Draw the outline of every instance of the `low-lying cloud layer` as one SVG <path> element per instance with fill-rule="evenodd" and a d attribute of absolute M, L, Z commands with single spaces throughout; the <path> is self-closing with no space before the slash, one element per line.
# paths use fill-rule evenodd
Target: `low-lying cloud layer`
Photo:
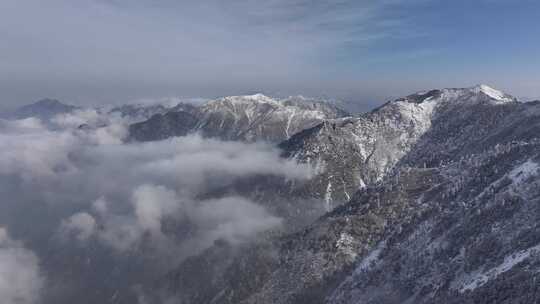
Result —
<path fill-rule="evenodd" d="M 191 136 L 150 143 L 121 143 L 126 134 L 124 121 L 101 116 L 97 113 L 80 111 L 74 114 L 58 116 L 46 125 L 34 118 L 17 121 L 0 121 L 0 192 L 5 202 L 0 207 L 0 225 L 6 225 L 16 233 L 26 238 L 38 255 L 51 250 L 51 246 L 81 248 L 108 248 L 112 255 L 126 255 L 161 257 L 169 266 L 212 245 L 215 240 L 222 239 L 234 244 L 247 241 L 268 230 L 279 229 L 281 220 L 247 198 L 235 196 L 200 198 L 214 189 L 222 189 L 237 179 L 255 175 L 275 175 L 290 179 L 307 179 L 311 170 L 294 162 L 280 158 L 279 151 L 269 145 L 228 142 Z M 31 290 L 40 285 L 32 280 Z M 53 275 L 56 270 L 48 268 L 46 272 Z M 82 124 L 87 124 L 86 128 L 77 128 Z M 31 260 L 28 253 L 24 259 Z"/>
<path fill-rule="evenodd" d="M 40 273 L 37 256 L 31 251 L 25 248 L 22 243 L 11 239 L 6 229 L 0 227 L 0 299 L 3 304 L 30 304 L 37 303 L 41 289 L 43 285 L 43 279 Z"/>

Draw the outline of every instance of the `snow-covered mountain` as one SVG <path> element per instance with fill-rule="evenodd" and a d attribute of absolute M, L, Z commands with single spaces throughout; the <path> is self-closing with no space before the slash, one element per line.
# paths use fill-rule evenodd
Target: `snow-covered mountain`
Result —
<path fill-rule="evenodd" d="M 337 193 L 350 198 L 348 202 L 334 209 L 300 231 L 266 239 L 239 248 L 223 243 L 217 243 L 202 254 L 187 260 L 155 287 L 182 303 L 531 303 L 540 300 L 537 281 L 540 277 L 540 204 L 540 103 L 519 103 L 511 96 L 483 85 L 462 89 L 445 89 L 418 93 L 392 101 L 369 113 L 355 117 L 328 120 L 312 128 L 299 132 L 281 145 L 286 156 L 310 163 L 320 170 L 318 181 L 311 186 L 326 195 Z M 207 269 L 203 274 L 196 275 L 201 268 Z"/>
<path fill-rule="evenodd" d="M 179 136 L 192 132 L 200 132 L 203 136 L 220 138 L 228 140 L 259 141 L 278 142 L 287 139 L 294 134 L 300 131 L 313 126 L 324 120 L 346 116 L 348 114 L 332 104 L 300 97 L 293 97 L 281 100 L 274 99 L 261 94 L 226 97 L 210 101 L 199 107 L 178 107 L 161 116 L 152 117 L 151 121 L 131 125 L 130 132 L 132 139 L 143 141 L 155 140 L 175 136 Z M 192 117 L 197 120 L 197 124 L 182 124 L 171 117 Z M 147 124 L 162 125 L 155 128 L 147 127 Z"/>
<path fill-rule="evenodd" d="M 245 175 L 196 196 L 208 201 L 220 197 L 241 197 L 261 206 L 272 216 L 282 220 L 281 228 L 258 234 L 257 239 L 239 243 L 218 239 L 209 247 L 183 260 L 166 275 L 152 284 L 129 277 L 130 260 L 122 256 L 103 262 L 97 258 L 94 262 L 116 264 L 113 279 L 120 284 L 106 283 L 118 289 L 94 293 L 86 302 L 134 303 L 136 297 L 148 303 L 294 303 L 534 303 L 540 301 L 540 189 L 540 102 L 520 102 L 510 95 L 484 85 L 467 88 L 440 89 L 421 92 L 390 101 L 368 113 L 351 116 L 328 103 L 299 97 L 278 100 L 261 95 L 227 97 L 211 101 L 199 106 L 181 103 L 172 108 L 144 109 L 129 107 L 106 113 L 144 121 L 130 125 L 131 140 L 151 141 L 198 132 L 206 136 L 230 140 L 271 142 L 282 151 L 282 156 L 311 166 L 315 175 L 308 180 L 294 181 L 270 174 Z M 60 254 L 52 251 L 50 262 L 67 266 L 66 277 L 78 277 L 80 272 L 95 274 L 89 265 L 94 249 L 78 248 L 75 255 L 68 250 Z M 177 225 L 171 217 L 164 226 L 168 233 L 189 234 L 195 226 L 190 222 Z M 109 264 L 105 264 L 101 273 L 107 273 Z M 142 283 L 134 289 L 133 282 Z"/>
<path fill-rule="evenodd" d="M 311 210 L 328 211 L 349 200 L 359 189 L 379 183 L 399 162 L 403 162 L 415 155 L 425 153 L 423 160 L 428 165 L 450 160 L 442 158 L 446 154 L 455 155 L 457 150 L 464 149 L 464 136 L 480 140 L 484 133 L 494 128 L 493 124 L 499 122 L 505 111 L 520 108 L 519 104 L 514 97 L 482 84 L 469 88 L 433 90 L 414 94 L 388 102 L 373 111 L 355 116 L 343 116 L 347 114 L 333 105 L 300 97 L 277 100 L 261 95 L 228 97 L 208 102 L 200 107 L 181 105 L 165 114 L 155 116 L 147 121 L 132 125 L 130 129 L 132 138 L 143 140 L 154 140 L 200 132 L 206 136 L 227 139 L 276 141 L 283 138 L 288 139 L 279 144 L 284 156 L 311 164 L 317 174 L 307 185 L 296 186 L 285 191 L 295 195 L 295 199 L 315 199 L 313 203 L 323 204 Z M 470 129 L 454 140 L 446 134 L 434 134 L 439 130 L 444 133 L 459 130 L 459 126 Z M 479 113 L 487 113 L 476 119 L 471 118 Z M 430 145 L 419 149 L 412 149 L 419 145 Z M 278 201 L 284 198 L 273 197 Z M 434 135 L 425 136 L 428 132 Z"/>
<path fill-rule="evenodd" d="M 454 132 L 465 126 L 471 129 L 463 133 L 464 137 L 479 136 L 493 128 L 492 123 L 500 123 L 498 116 L 507 109 L 518 108 L 516 99 L 506 94 L 484 85 L 480 85 L 471 88 L 434 90 L 415 94 L 389 102 L 371 112 L 354 117 L 327 120 L 313 128 L 297 134 L 281 144 L 286 156 L 313 164 L 320 172 L 317 188 L 326 189 L 324 196 L 328 204 L 328 211 L 333 208 L 332 201 L 346 201 L 360 188 L 380 182 L 395 166 L 401 159 L 410 153 L 426 153 L 438 158 L 445 153 L 462 148 L 459 142 L 451 141 L 448 136 L 441 134 L 426 136 L 427 132 Z M 418 143 L 434 145 L 434 139 L 449 141 L 437 151 L 431 151 L 435 147 L 425 147 L 417 152 L 411 151 Z M 481 116 L 479 121 L 475 121 L 472 116 Z"/>

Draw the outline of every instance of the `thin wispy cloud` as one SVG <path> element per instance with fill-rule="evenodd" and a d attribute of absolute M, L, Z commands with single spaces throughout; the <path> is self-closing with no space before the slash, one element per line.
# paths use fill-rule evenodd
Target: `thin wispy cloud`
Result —
<path fill-rule="evenodd" d="M 91 89 L 105 88 L 111 97 L 130 95 L 124 93 L 129 89 L 135 90 L 131 98 L 139 98 L 137 91 L 149 90 L 147 95 L 168 95 L 172 91 L 196 96 L 215 95 L 261 89 L 276 89 L 292 80 L 301 79 L 301 86 L 309 86 L 310 78 L 317 78 L 321 72 L 320 61 L 331 53 L 350 43 L 369 45 L 377 40 L 390 37 L 403 27 L 400 16 L 384 16 L 392 4 L 369 1 L 341 1 L 335 2 L 274 0 L 270 1 L 103 1 L 99 0 L 78 2 L 55 0 L 44 6 L 38 1 L 29 0 L 19 1 L 8 0 L 0 4 L 0 36 L 4 42 L 0 54 L 3 58 L 1 80 L 15 85 L 12 75 L 19 75 L 14 91 L 19 87 L 27 85 L 30 91 L 57 92 L 61 95 L 74 96 L 78 90 L 85 97 Z M 96 97 L 106 95 L 95 92 Z"/>
<path fill-rule="evenodd" d="M 538 34 L 531 23 L 538 5 L 531 1 L 456 1 L 424 0 L 365 0 L 313 1 L 303 0 L 171 1 L 86 0 L 82 1 L 52 0 L 45 5 L 37 0 L 8 0 L 0 2 L 0 69 L 0 97 L 4 103 L 16 104 L 47 96 L 74 102 L 115 102 L 144 98 L 170 96 L 195 97 L 213 97 L 259 91 L 292 95 L 299 94 L 354 99 L 358 101 L 389 95 L 411 93 L 417 89 L 444 86 L 467 86 L 481 82 L 490 82 L 518 95 L 538 95 L 531 85 L 519 85 L 518 81 L 509 81 L 494 73 L 512 63 L 513 67 L 539 65 L 532 55 L 540 46 L 531 39 Z M 512 50 L 512 44 L 525 51 L 522 57 L 506 61 L 499 59 Z M 511 29 L 522 34 L 510 36 L 503 33 Z M 497 38 L 502 34 L 507 41 L 503 44 Z M 495 66 L 486 66 L 485 61 L 496 62 Z M 496 45 L 497 52 L 485 52 Z M 533 77 L 533 70 L 527 70 L 527 77 Z M 489 22 L 498 19 L 516 22 Z M 415 73 L 415 80 L 406 77 Z"/>

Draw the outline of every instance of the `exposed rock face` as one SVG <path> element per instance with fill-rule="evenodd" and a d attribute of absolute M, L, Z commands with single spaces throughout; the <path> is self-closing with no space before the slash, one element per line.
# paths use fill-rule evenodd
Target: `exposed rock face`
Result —
<path fill-rule="evenodd" d="M 132 138 L 141 141 L 157 140 L 180 135 L 189 132 L 198 132 L 205 136 L 219 138 L 226 140 L 259 141 L 279 142 L 302 130 L 313 126 L 324 120 L 345 116 L 346 112 L 330 104 L 303 98 L 291 98 L 283 100 L 278 100 L 259 94 L 247 96 L 232 96 L 210 101 L 199 107 L 189 107 L 183 106 L 172 109 L 169 113 L 178 112 L 186 112 L 197 118 L 197 124 L 187 131 L 185 123 L 171 121 L 171 116 L 164 115 L 156 117 L 152 120 L 134 125 L 130 129 Z M 156 128 L 145 126 L 145 122 L 153 126 L 162 125 Z M 185 114 L 176 114 L 181 119 Z"/>
<path fill-rule="evenodd" d="M 297 134 L 281 145 L 287 155 L 320 167 L 319 190 L 326 183 L 331 184 L 331 193 L 346 193 L 351 199 L 298 232 L 277 236 L 263 236 L 257 244 L 246 244 L 224 254 L 225 258 L 206 263 L 223 245 L 215 246 L 200 255 L 186 261 L 169 275 L 189 277 L 194 265 L 203 265 L 212 272 L 203 280 L 167 280 L 156 287 L 180 303 L 497 303 L 533 303 L 540 300 L 540 204 L 540 105 L 536 103 L 520 103 L 510 96 L 485 86 L 467 89 L 445 89 L 416 94 L 389 103 L 369 113 L 353 118 L 330 120 Z M 205 285 L 204 293 L 188 286 Z M 230 276 L 236 273 L 250 274 L 246 276 Z"/>
<path fill-rule="evenodd" d="M 336 204 L 349 199 L 354 192 L 363 187 L 379 183 L 406 156 L 409 161 L 416 161 L 415 166 L 433 166 L 449 160 L 466 147 L 470 149 L 463 154 L 474 152 L 468 142 L 484 147 L 484 137 L 487 133 L 504 125 L 504 119 L 508 123 L 523 124 L 523 120 L 516 117 L 526 115 L 526 105 L 521 104 L 507 94 L 500 92 L 483 85 L 471 88 L 435 90 L 415 94 L 389 102 L 371 112 L 355 117 L 329 120 L 309 130 L 299 133 L 280 145 L 284 150 L 285 156 L 292 157 L 311 164 L 320 170 L 320 175 L 315 182 L 318 189 L 328 189 L 323 195 L 328 203 L 327 209 L 331 210 Z M 535 131 L 529 130 L 527 134 Z"/>
<path fill-rule="evenodd" d="M 169 111 L 163 114 L 155 114 L 145 121 L 130 125 L 129 130 L 130 138 L 140 141 L 162 140 L 171 137 L 180 136 L 184 136 L 188 134 L 197 126 L 198 122 L 195 111 L 195 107 L 186 105 L 182 110 Z"/>

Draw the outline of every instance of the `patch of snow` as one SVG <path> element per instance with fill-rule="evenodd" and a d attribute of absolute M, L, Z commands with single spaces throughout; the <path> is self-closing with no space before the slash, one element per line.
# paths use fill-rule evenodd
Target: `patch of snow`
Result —
<path fill-rule="evenodd" d="M 258 93 L 256 94 L 244 96 L 240 96 L 237 98 L 241 98 L 253 100 L 264 102 L 275 102 L 274 98 L 273 100 L 272 98 L 260 93 Z"/>
<path fill-rule="evenodd" d="M 461 293 L 468 291 L 473 290 L 486 284 L 490 280 L 494 279 L 501 274 L 506 272 L 510 270 L 515 266 L 528 258 L 532 255 L 540 251 L 540 244 L 525 250 L 520 251 L 516 253 L 506 256 L 501 264 L 486 271 L 479 270 L 475 271 L 463 278 L 453 285 L 459 285 L 458 291 Z"/>
<path fill-rule="evenodd" d="M 366 271 L 370 270 L 371 267 L 375 264 L 376 264 L 379 259 L 381 253 L 385 246 L 385 242 L 382 242 L 374 249 L 364 258 L 362 260 L 358 265 L 354 271 L 356 275 Z"/>
<path fill-rule="evenodd" d="M 325 209 L 327 212 L 331 211 L 332 194 L 333 192 L 331 180 L 332 176 L 330 176 L 326 191 L 324 198 L 325 205 Z"/>
<path fill-rule="evenodd" d="M 347 201 L 350 201 L 351 198 L 348 192 L 347 191 L 347 186 L 345 181 L 346 180 L 342 178 L 342 183 L 344 194 L 346 198 Z"/>
<path fill-rule="evenodd" d="M 362 178 L 361 179 L 360 177 L 359 182 L 358 190 L 362 190 L 366 188 L 367 186 Z"/>
<path fill-rule="evenodd" d="M 504 102 L 509 102 L 514 101 L 514 99 L 506 94 L 500 91 L 483 84 L 473 87 L 473 91 L 478 93 L 481 92 L 488 96 L 497 101 Z"/>
<path fill-rule="evenodd" d="M 496 180 L 490 184 L 478 195 L 477 195 L 476 199 L 481 199 L 485 197 L 483 196 L 489 195 L 492 189 L 497 187 L 504 182 L 506 178 L 510 178 L 512 180 L 512 184 L 513 188 L 508 191 L 513 191 L 512 194 L 520 194 L 519 186 L 521 185 L 530 178 L 536 176 L 540 174 L 540 164 L 537 163 L 531 160 L 529 160 L 511 170 L 509 173 Z"/>
<path fill-rule="evenodd" d="M 296 113 L 296 110 L 294 109 L 292 109 L 292 113 L 288 116 L 286 127 L 285 133 L 286 131 L 286 137 L 289 138 L 290 138 L 290 133 L 289 133 L 291 122 Z"/>
<path fill-rule="evenodd" d="M 339 239 L 336 244 L 336 247 L 342 252 L 348 256 L 352 259 L 356 258 L 357 254 L 354 249 L 355 239 L 350 235 L 344 232 L 342 232 Z"/>
<path fill-rule="evenodd" d="M 414 122 L 417 127 L 417 132 L 421 134 L 427 131 L 431 126 L 431 122 L 434 111 L 437 104 L 437 99 L 430 99 L 418 104 L 406 102 L 399 102 L 397 103 L 399 111 L 404 118 L 406 122 Z M 409 135 L 404 133 L 405 136 Z"/>
<path fill-rule="evenodd" d="M 521 184 L 527 179 L 533 176 L 535 176 L 539 174 L 540 165 L 532 160 L 529 160 L 515 168 L 510 172 L 508 176 L 512 180 L 514 184 Z"/>

